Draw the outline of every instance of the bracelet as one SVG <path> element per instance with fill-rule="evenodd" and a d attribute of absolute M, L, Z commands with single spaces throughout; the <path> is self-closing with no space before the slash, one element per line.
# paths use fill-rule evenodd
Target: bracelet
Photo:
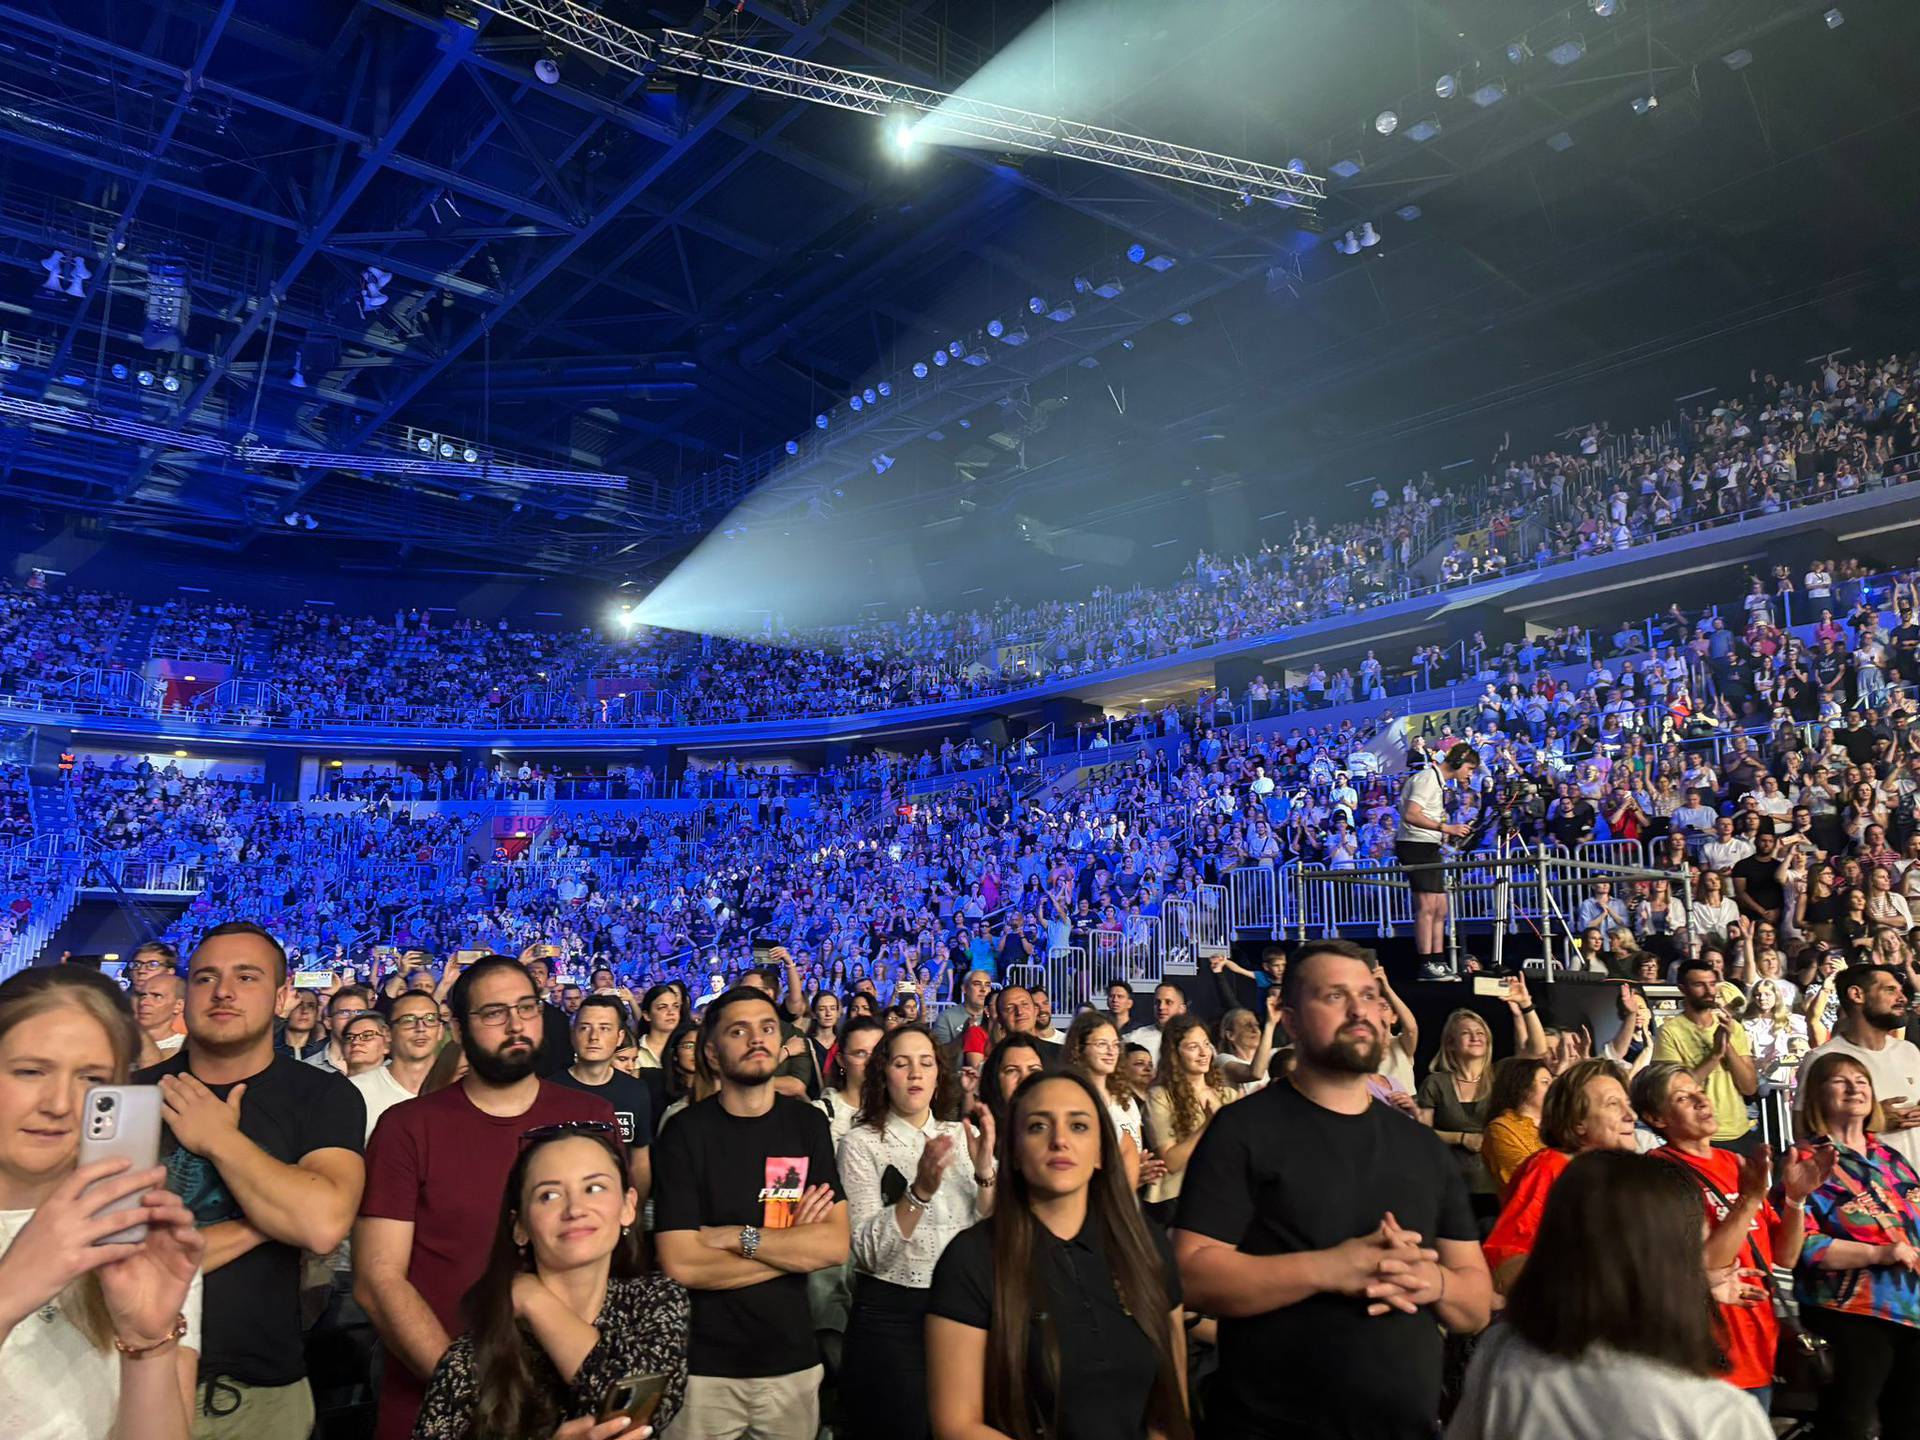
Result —
<path fill-rule="evenodd" d="M 130 1346 L 116 1334 L 113 1341 L 116 1351 L 125 1358 L 140 1359 L 160 1350 L 184 1337 L 188 1329 L 188 1322 L 184 1313 L 179 1313 L 167 1334 L 160 1339 L 144 1346 Z"/>
<path fill-rule="evenodd" d="M 919 1197 L 910 1183 L 903 1192 L 903 1197 L 915 1211 L 924 1212 L 930 1208 L 931 1200 Z"/>
<path fill-rule="evenodd" d="M 991 1188 L 997 1183 L 997 1173 L 990 1173 L 983 1175 L 977 1172 L 974 1177 L 976 1185 L 980 1188 Z"/>
<path fill-rule="evenodd" d="M 1519 1009 L 1519 1014 L 1523 1016 L 1535 1013 L 1535 1005 L 1529 1004 Z"/>
<path fill-rule="evenodd" d="M 1436 1261 L 1436 1267 L 1439 1273 L 1439 1292 L 1433 1303 L 1443 1303 L 1446 1297 L 1447 1276 L 1448 1272 L 1444 1265 L 1439 1265 Z"/>

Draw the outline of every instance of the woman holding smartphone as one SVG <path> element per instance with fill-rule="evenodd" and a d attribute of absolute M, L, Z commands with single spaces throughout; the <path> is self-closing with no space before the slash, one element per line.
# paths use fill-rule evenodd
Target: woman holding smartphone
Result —
<path fill-rule="evenodd" d="M 165 1171 L 158 1165 L 133 1171 L 117 1159 L 76 1168 L 87 1093 L 95 1085 L 124 1084 L 140 1045 L 125 994 L 98 972 L 71 965 L 26 969 L 0 986 L 0 1429 L 11 1440 L 184 1440 L 190 1432 L 197 1373 L 203 1239 L 179 1199 L 164 1189 Z M 101 1243 L 134 1223 L 149 1227 L 144 1242 Z M 135 1196 L 133 1207 L 104 1213 L 106 1205 Z"/>
<path fill-rule="evenodd" d="M 845 1433 L 856 1440 L 923 1440 L 926 1435 L 924 1337 L 929 1289 L 939 1257 L 953 1237 L 993 1211 L 996 1180 L 993 1119 L 983 1105 L 963 1120 L 938 1118 L 954 1111 L 958 1088 L 928 1027 L 914 1023 L 885 1034 L 866 1069 L 862 1107 L 856 1121 L 838 1147 L 839 1168 L 848 1204 L 855 1275 L 852 1310 L 845 1337 L 846 1354 L 859 1358 L 859 1378 L 841 1389 Z"/>
<path fill-rule="evenodd" d="M 959 1235 L 947 1246 L 934 1275 L 927 1328 L 928 1396 L 933 1432 L 939 1440 L 1139 1440 L 1188 1440 L 1192 1433 L 1185 1406 L 1185 1344 L 1177 1270 L 1163 1242 L 1151 1237 L 1127 1185 L 1105 1099 L 1085 1076 L 1070 1071 L 1030 1076 L 1015 1089 L 997 1146 L 1001 1193 L 993 1216 Z"/>
<path fill-rule="evenodd" d="M 685 1391 L 690 1301 L 680 1285 L 643 1267 L 637 1230 L 638 1195 L 628 1182 L 625 1149 L 616 1126 L 599 1122 L 570 1122 L 529 1130 L 506 1183 L 488 1265 L 462 1302 L 469 1332 L 456 1339 L 436 1367 L 414 1426 L 414 1440 L 526 1440 L 531 1437 L 641 1436 L 641 1424 L 603 1430 L 596 1417 L 631 1377 L 659 1377 L 640 1390 L 661 1396 L 645 1422 L 658 1434 L 679 1408 Z"/>

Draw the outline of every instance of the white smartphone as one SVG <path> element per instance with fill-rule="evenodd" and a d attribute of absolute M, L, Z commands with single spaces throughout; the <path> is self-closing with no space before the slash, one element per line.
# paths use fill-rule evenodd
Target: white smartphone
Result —
<path fill-rule="evenodd" d="M 156 1086 L 96 1086 L 88 1092 L 84 1105 L 78 1162 L 81 1166 L 110 1159 L 127 1159 L 129 1173 L 152 1168 L 159 1160 L 162 1120 L 161 1093 Z M 148 1226 L 140 1222 L 99 1239 L 96 1244 L 138 1243 L 146 1238 Z M 140 1202 L 138 1193 L 119 1199 L 100 1213 L 137 1208 Z M 122 1177 L 116 1176 L 104 1183 L 112 1183 Z"/>

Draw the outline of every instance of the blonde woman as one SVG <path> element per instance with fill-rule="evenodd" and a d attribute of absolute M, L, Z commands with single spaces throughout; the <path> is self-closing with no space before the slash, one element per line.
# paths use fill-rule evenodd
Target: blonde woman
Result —
<path fill-rule="evenodd" d="M 124 995 L 98 972 L 58 965 L 28 969 L 0 985 L 0 1435 L 17 1440 L 184 1440 L 190 1431 L 198 1362 L 204 1239 L 179 1199 L 165 1189 L 162 1168 L 130 1172 L 121 1161 L 76 1168 L 85 1093 L 96 1084 L 125 1084 L 138 1047 L 138 1033 Z M 145 1241 L 108 1244 L 108 1238 L 133 1223 L 148 1226 Z M 133 1207 L 104 1215 L 103 1206 L 130 1197 Z"/>
<path fill-rule="evenodd" d="M 1179 1195 L 1184 1172 L 1197 1144 L 1213 1114 L 1240 1096 L 1218 1067 L 1216 1052 L 1202 1020 L 1187 1014 L 1165 1023 L 1155 1083 L 1147 1095 L 1146 1117 L 1148 1138 L 1168 1172 L 1147 1189 L 1147 1200 L 1158 1218 L 1165 1218 Z"/>
<path fill-rule="evenodd" d="M 1764 1094 L 1788 1084 L 1800 1061 L 1810 1048 L 1807 1019 L 1792 1010 L 1783 982 L 1764 976 L 1756 981 L 1741 1018 L 1752 1047 L 1752 1055 Z"/>
<path fill-rule="evenodd" d="M 1448 1016 L 1442 1030 L 1439 1049 L 1416 1096 L 1422 1117 L 1448 1147 L 1477 1209 L 1492 1213 L 1496 1188 L 1480 1158 L 1487 1113 L 1493 1045 L 1491 1028 L 1473 1010 L 1457 1009 Z"/>

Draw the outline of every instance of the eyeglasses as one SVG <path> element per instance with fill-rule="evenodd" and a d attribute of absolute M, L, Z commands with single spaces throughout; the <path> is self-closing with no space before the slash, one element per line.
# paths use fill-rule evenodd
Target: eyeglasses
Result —
<path fill-rule="evenodd" d="M 377 1027 L 372 1027 L 344 1036 L 344 1044 L 349 1045 L 364 1042 L 368 1042 L 384 1037 L 385 1031 Z"/>
<path fill-rule="evenodd" d="M 621 1133 L 618 1125 L 612 1122 L 593 1120 L 573 1120 L 534 1127 L 524 1131 L 520 1137 L 520 1145 L 522 1149 L 530 1145 L 568 1136 L 579 1135 L 610 1139 L 620 1138 Z"/>
<path fill-rule="evenodd" d="M 470 1012 L 471 1022 L 488 1027 L 497 1027 L 505 1024 L 510 1013 L 523 1021 L 532 1021 L 541 1015 L 541 1001 L 531 996 L 511 1005 L 502 1003 L 479 1007 Z"/>
<path fill-rule="evenodd" d="M 405 1028 L 426 1031 L 439 1029 L 444 1023 L 439 1015 L 421 1014 L 412 1016 L 398 1017 L 391 1020 L 391 1025 L 396 1028 Z"/>

